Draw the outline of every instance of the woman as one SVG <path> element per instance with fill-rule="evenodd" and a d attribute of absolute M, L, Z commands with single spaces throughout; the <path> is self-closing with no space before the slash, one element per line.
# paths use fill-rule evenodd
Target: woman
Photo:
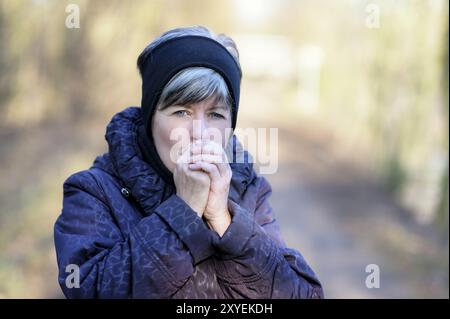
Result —
<path fill-rule="evenodd" d="M 170 30 L 151 43 L 138 57 L 138 66 L 142 79 L 142 108 L 130 107 L 115 115 L 107 127 L 106 136 L 109 146 L 109 152 L 97 158 L 91 168 L 70 176 L 64 184 L 64 196 L 62 212 L 55 224 L 55 241 L 59 270 L 59 282 L 65 295 L 70 298 L 320 298 L 324 296 L 319 281 L 300 253 L 285 246 L 268 200 L 272 190 L 266 179 L 257 175 L 248 160 L 249 156 L 231 132 L 236 126 L 241 76 L 237 48 L 232 40 L 224 35 L 215 35 L 203 26 Z M 172 138 L 175 130 L 185 137 L 183 144 Z M 213 132 L 217 138 L 209 139 Z"/>

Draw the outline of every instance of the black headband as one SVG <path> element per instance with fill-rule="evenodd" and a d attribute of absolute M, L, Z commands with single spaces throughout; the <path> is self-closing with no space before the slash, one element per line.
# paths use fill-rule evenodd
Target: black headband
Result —
<path fill-rule="evenodd" d="M 240 93 L 240 84 L 242 75 L 240 68 L 231 54 L 225 47 L 213 39 L 203 36 L 190 35 L 181 37 L 169 39 L 152 49 L 144 62 L 142 76 L 142 99 L 141 104 L 143 115 L 143 121 L 149 135 L 150 133 L 151 119 L 153 115 L 156 105 L 165 86 L 173 76 L 183 69 L 190 67 L 206 67 L 212 69 L 220 74 L 226 82 L 229 91 L 232 97 L 232 128 L 234 129 L 236 125 Z"/>
<path fill-rule="evenodd" d="M 138 139 L 139 145 L 144 158 L 169 185 L 174 185 L 172 174 L 162 162 L 154 144 L 151 132 L 151 120 L 158 101 L 165 86 L 173 76 L 183 69 L 190 67 L 206 67 L 212 69 L 220 74 L 226 83 L 232 98 L 232 128 L 235 129 L 237 120 L 240 92 L 240 85 L 242 74 L 239 66 L 229 51 L 222 45 L 209 37 L 191 35 L 171 39 L 164 42 L 152 49 L 143 64 L 142 75 L 142 98 L 141 105 L 143 125 L 139 130 Z"/>

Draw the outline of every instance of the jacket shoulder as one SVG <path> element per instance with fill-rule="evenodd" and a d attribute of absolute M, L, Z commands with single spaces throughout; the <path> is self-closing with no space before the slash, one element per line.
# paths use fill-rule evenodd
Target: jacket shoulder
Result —
<path fill-rule="evenodd" d="M 81 191 L 90 195 L 96 198 L 102 202 L 106 204 L 107 202 L 106 197 L 106 193 L 104 179 L 109 177 L 104 176 L 109 174 L 101 172 L 99 169 L 91 168 L 89 169 L 83 170 L 75 173 L 71 175 L 64 181 L 63 188 L 65 194 L 74 190 Z M 110 177 L 112 179 L 111 175 Z"/>

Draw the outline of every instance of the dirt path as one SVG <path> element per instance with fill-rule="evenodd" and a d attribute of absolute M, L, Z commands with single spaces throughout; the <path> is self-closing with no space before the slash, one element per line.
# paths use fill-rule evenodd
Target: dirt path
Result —
<path fill-rule="evenodd" d="M 274 190 L 271 202 L 281 226 L 283 235 L 288 245 L 301 251 L 321 279 L 327 298 L 414 298 L 423 297 L 448 298 L 448 248 L 445 254 L 433 234 L 432 230 L 418 225 L 409 218 L 407 212 L 366 173 L 354 163 L 335 158 L 330 143 L 330 136 L 326 134 L 312 134 L 305 129 L 294 128 L 279 130 L 280 150 L 280 163 L 278 173 L 267 176 Z M 367 274 L 365 270 L 368 264 L 377 264 L 380 269 L 380 289 L 368 289 L 365 284 Z"/>

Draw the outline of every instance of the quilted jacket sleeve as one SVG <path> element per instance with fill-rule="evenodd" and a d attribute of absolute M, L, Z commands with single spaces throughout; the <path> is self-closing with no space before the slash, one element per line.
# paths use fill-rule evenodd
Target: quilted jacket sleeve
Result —
<path fill-rule="evenodd" d="M 59 270 L 59 283 L 67 298 L 169 298 L 178 291 L 193 273 L 195 264 L 212 255 L 210 232 L 204 223 L 188 205 L 177 196 L 173 195 L 155 209 L 155 213 L 143 218 L 129 230 L 129 235 L 125 236 L 118 228 L 106 203 L 100 187 L 95 178 L 89 171 L 83 171 L 68 178 L 64 184 L 63 211 L 55 223 L 54 234 Z M 74 264 L 79 270 L 79 288 L 73 287 L 72 268 Z M 72 282 L 69 286 L 66 281 Z"/>
<path fill-rule="evenodd" d="M 221 238 L 216 234 L 213 243 L 216 248 L 215 258 L 215 266 L 219 282 L 227 298 L 323 298 L 323 292 L 320 282 L 301 254 L 297 251 L 286 247 L 280 235 L 278 224 L 273 215 L 272 209 L 268 202 L 268 198 L 271 194 L 271 187 L 264 177 L 257 177 L 247 192 L 258 194 L 257 199 L 256 210 L 253 214 L 229 199 L 229 210 L 232 215 L 232 223 Z"/>

